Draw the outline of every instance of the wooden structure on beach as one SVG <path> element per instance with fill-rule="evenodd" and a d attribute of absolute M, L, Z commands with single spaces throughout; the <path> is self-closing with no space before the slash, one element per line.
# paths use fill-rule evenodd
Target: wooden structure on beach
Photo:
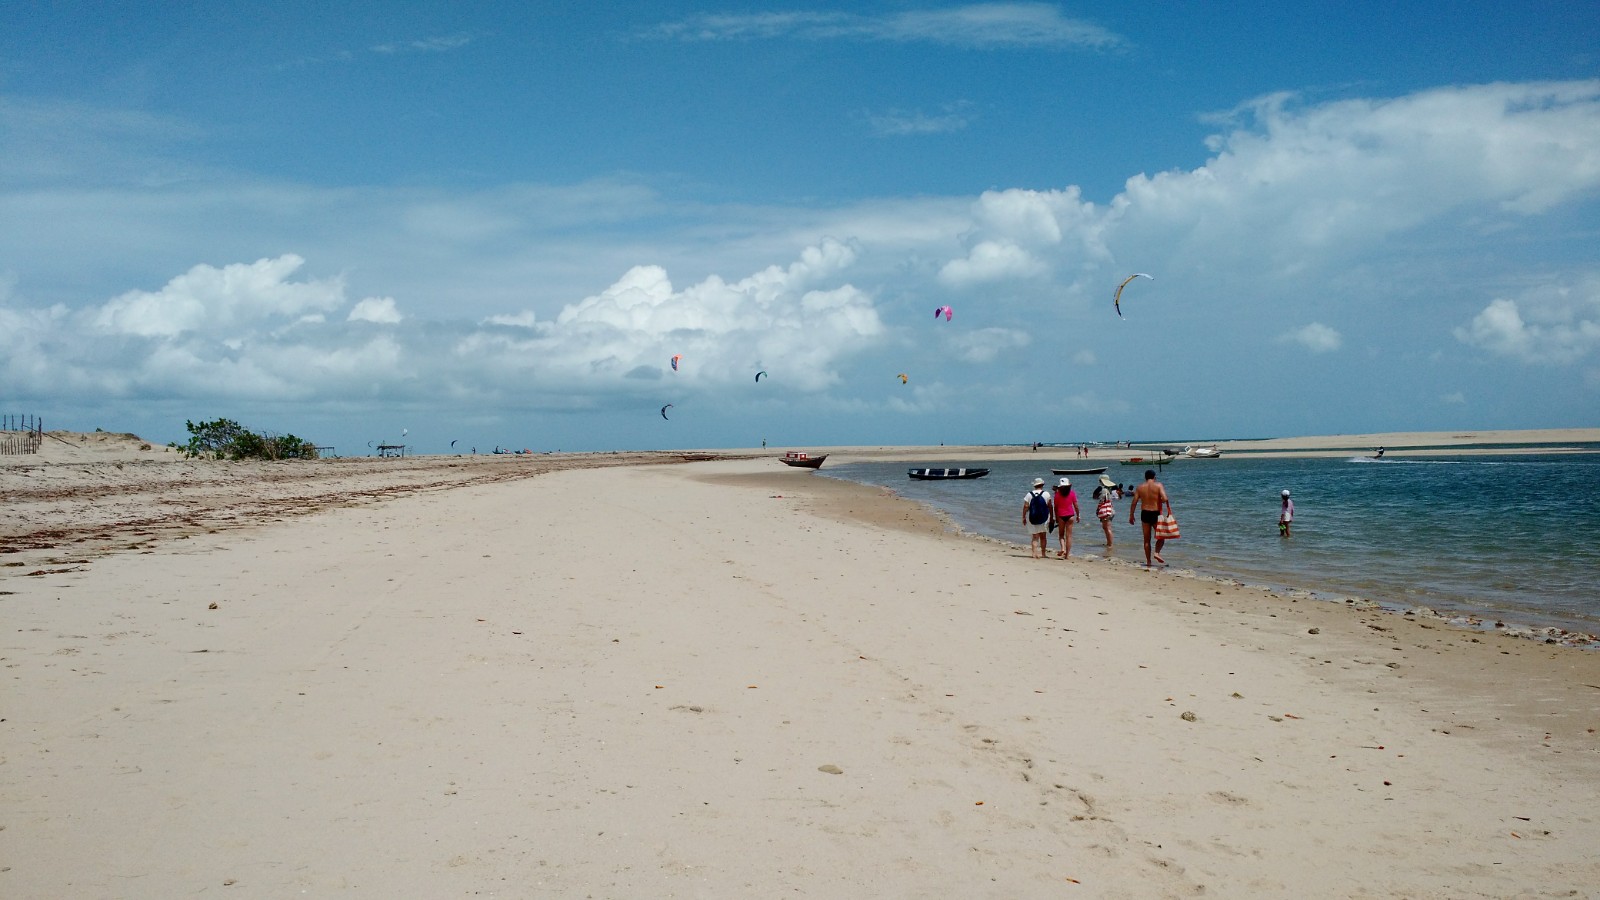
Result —
<path fill-rule="evenodd" d="M 42 422 L 36 415 L 0 415 L 0 455 L 14 455 L 37 454 L 43 439 Z"/>

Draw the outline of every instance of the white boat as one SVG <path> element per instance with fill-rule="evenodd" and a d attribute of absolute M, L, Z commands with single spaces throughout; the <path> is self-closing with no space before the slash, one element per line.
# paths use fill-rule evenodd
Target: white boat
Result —
<path fill-rule="evenodd" d="M 1186 446 L 1184 449 L 1184 455 L 1190 458 L 1203 459 L 1209 459 L 1220 458 L 1221 454 L 1220 450 L 1214 445 L 1200 447 Z"/>

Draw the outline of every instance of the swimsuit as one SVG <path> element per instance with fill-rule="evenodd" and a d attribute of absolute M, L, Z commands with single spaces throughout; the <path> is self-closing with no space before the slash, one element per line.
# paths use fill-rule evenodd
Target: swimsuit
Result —
<path fill-rule="evenodd" d="M 1152 526 L 1158 523 L 1160 515 L 1160 510 L 1145 510 L 1141 509 L 1141 522 Z"/>

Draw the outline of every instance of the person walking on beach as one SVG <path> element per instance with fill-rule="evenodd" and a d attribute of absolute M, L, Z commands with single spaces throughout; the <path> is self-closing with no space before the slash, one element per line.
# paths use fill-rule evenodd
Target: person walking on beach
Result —
<path fill-rule="evenodd" d="M 1057 531 L 1059 547 L 1057 557 L 1063 559 L 1069 559 L 1072 546 L 1072 529 L 1080 514 L 1077 496 L 1068 477 L 1061 477 L 1053 499 L 1054 510 L 1057 520 Z"/>
<path fill-rule="evenodd" d="M 1095 489 L 1093 496 L 1097 501 L 1097 517 L 1102 527 L 1105 537 L 1105 547 L 1110 548 L 1113 544 L 1111 521 L 1114 517 L 1113 492 L 1108 479 L 1102 475 L 1100 485 Z"/>
<path fill-rule="evenodd" d="M 1145 481 L 1133 490 L 1133 499 L 1130 505 L 1129 524 L 1134 523 L 1137 510 L 1142 530 L 1146 568 L 1152 567 L 1152 559 L 1165 565 L 1165 561 L 1159 553 L 1165 542 L 1162 538 L 1156 540 L 1154 552 L 1151 546 L 1152 536 L 1162 512 L 1172 513 L 1170 500 L 1163 486 L 1156 478 L 1156 471 L 1148 468 L 1145 473 Z"/>
<path fill-rule="evenodd" d="M 1049 493 L 1045 489 L 1045 481 L 1041 478 L 1035 478 L 1031 491 L 1024 497 L 1022 511 L 1023 526 L 1031 532 L 1030 552 L 1033 558 L 1048 558 L 1048 531 L 1053 523 L 1054 513 Z"/>
<path fill-rule="evenodd" d="M 1281 493 L 1281 504 L 1279 521 L 1280 535 L 1284 537 L 1291 536 L 1291 525 L 1294 515 L 1294 507 L 1290 490 L 1284 489 Z"/>

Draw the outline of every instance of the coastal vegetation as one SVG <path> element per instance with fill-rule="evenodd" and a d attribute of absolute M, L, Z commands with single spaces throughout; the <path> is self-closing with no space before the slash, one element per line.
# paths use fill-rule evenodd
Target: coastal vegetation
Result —
<path fill-rule="evenodd" d="M 197 422 L 186 420 L 185 424 L 190 437 L 186 444 L 180 445 L 174 442 L 170 445 L 192 458 L 207 458 L 236 460 L 255 459 L 274 460 L 297 459 L 316 459 L 318 455 L 313 442 L 291 435 L 276 435 L 252 430 L 231 419 L 219 418 L 215 420 Z"/>

